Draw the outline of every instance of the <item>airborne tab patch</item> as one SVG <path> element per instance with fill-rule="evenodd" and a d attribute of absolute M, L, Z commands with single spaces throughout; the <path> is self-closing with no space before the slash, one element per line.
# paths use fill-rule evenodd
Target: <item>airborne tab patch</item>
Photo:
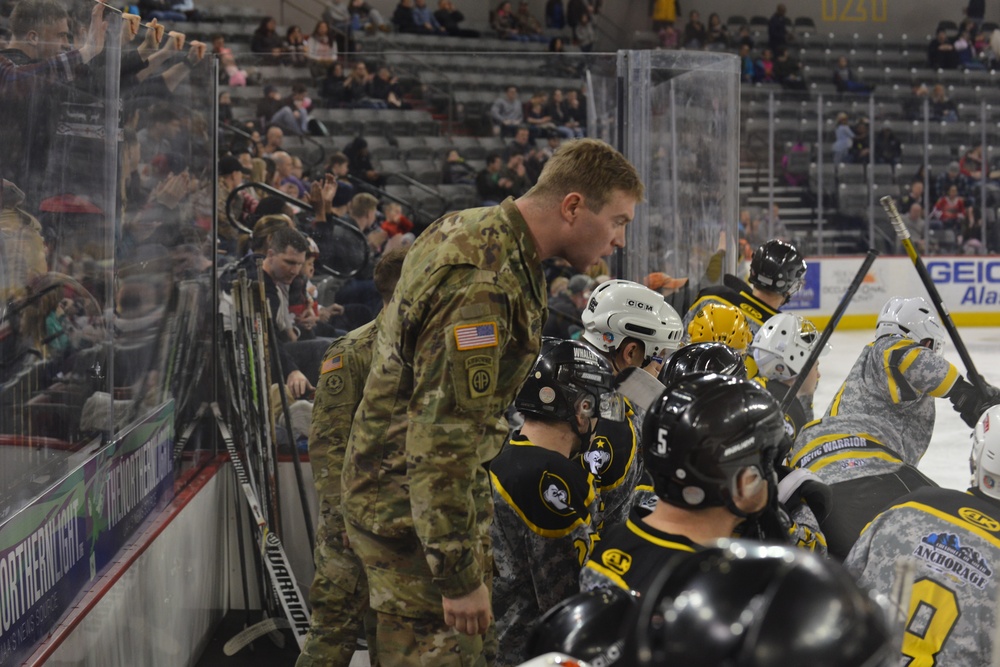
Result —
<path fill-rule="evenodd" d="M 460 351 L 498 346 L 497 325 L 493 322 L 474 324 L 455 327 L 454 332 L 457 348 Z"/>
<path fill-rule="evenodd" d="M 342 359 L 342 355 L 338 355 L 324 361 L 321 368 L 321 375 L 337 370 L 341 369 L 343 365 Z"/>

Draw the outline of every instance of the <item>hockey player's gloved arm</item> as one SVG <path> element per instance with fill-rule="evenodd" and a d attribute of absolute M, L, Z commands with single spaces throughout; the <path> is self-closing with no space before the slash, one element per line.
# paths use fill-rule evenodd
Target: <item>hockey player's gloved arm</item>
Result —
<path fill-rule="evenodd" d="M 989 384 L 985 384 L 987 396 L 983 397 L 976 388 L 962 377 L 959 377 L 950 391 L 944 396 L 951 401 L 954 408 L 960 415 L 962 419 L 970 428 L 974 428 L 979 418 L 988 407 L 1000 403 L 1000 389 Z"/>
<path fill-rule="evenodd" d="M 778 486 L 778 501 L 790 513 L 794 513 L 797 507 L 803 504 L 808 505 L 812 512 L 819 521 L 824 521 L 830 510 L 832 495 L 828 486 L 820 480 L 818 476 L 806 469 L 794 469 L 783 467 L 778 470 L 780 480 Z"/>

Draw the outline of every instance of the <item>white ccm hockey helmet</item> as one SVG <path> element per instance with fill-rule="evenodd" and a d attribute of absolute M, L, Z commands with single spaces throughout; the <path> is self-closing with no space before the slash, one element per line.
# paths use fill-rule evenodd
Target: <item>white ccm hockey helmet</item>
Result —
<path fill-rule="evenodd" d="M 790 313 L 778 313 L 767 320 L 755 335 L 750 350 L 758 367 L 758 372 L 767 379 L 787 380 L 796 377 L 803 367 L 819 337 L 819 332 L 811 321 Z M 826 355 L 831 348 L 827 344 L 821 354 Z"/>
<path fill-rule="evenodd" d="M 996 499 L 1000 499 L 1000 405 L 990 407 L 980 418 L 972 434 L 972 449 L 970 457 L 970 467 L 972 475 L 972 481 L 971 486 L 980 490 L 983 494 Z"/>
<path fill-rule="evenodd" d="M 878 317 L 876 328 L 876 337 L 891 334 L 905 337 L 922 344 L 929 340 L 931 341 L 931 349 L 939 354 L 943 351 L 946 340 L 946 331 L 935 316 L 931 306 L 921 297 L 906 298 L 902 297 L 893 297 L 883 307 Z"/>
<path fill-rule="evenodd" d="M 635 282 L 624 280 L 610 280 L 600 285 L 593 291 L 589 302 L 581 317 L 584 325 L 583 339 L 598 349 L 608 353 L 614 351 L 625 337 L 631 337 L 644 341 L 646 358 L 654 356 L 665 357 L 680 347 L 683 334 L 683 323 L 681 318 L 659 293 Z"/>

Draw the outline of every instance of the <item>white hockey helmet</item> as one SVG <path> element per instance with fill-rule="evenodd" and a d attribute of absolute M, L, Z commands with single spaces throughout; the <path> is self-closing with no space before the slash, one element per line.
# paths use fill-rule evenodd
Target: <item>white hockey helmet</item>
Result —
<path fill-rule="evenodd" d="M 876 328 L 876 336 L 897 335 L 909 338 L 922 344 L 929 340 L 933 351 L 939 353 L 943 351 L 946 339 L 946 331 L 935 316 L 931 306 L 921 297 L 906 298 L 902 297 L 893 297 L 883 307 L 878 317 Z"/>
<path fill-rule="evenodd" d="M 970 458 L 970 467 L 972 474 L 972 481 L 971 486 L 980 490 L 983 494 L 993 498 L 1000 499 L 1000 405 L 994 405 L 987 409 L 985 413 L 980 417 L 972 434 L 973 443 Z"/>
<path fill-rule="evenodd" d="M 584 326 L 583 339 L 598 349 L 608 353 L 614 351 L 625 337 L 631 337 L 644 342 L 646 357 L 665 357 L 680 347 L 683 334 L 683 323 L 681 317 L 665 300 L 661 294 L 638 283 L 625 280 L 610 280 L 603 283 L 592 292 L 590 301 L 581 316 Z"/>
<path fill-rule="evenodd" d="M 819 333 L 812 322 L 794 314 L 788 313 L 778 313 L 767 320 L 755 335 L 750 350 L 757 365 L 759 374 L 769 379 L 785 380 L 794 378 L 802 369 L 805 362 L 819 338 Z M 830 347 L 826 345 L 822 354 L 828 354 Z"/>

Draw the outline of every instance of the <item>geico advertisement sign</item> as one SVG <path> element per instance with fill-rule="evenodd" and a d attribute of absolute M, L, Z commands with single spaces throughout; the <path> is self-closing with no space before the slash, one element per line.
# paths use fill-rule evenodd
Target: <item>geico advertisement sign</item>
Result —
<path fill-rule="evenodd" d="M 972 306 L 990 306 L 1000 303 L 1000 259 L 984 258 L 978 259 L 929 260 L 926 264 L 928 272 L 934 282 L 938 286 L 944 300 L 953 307 Z"/>

